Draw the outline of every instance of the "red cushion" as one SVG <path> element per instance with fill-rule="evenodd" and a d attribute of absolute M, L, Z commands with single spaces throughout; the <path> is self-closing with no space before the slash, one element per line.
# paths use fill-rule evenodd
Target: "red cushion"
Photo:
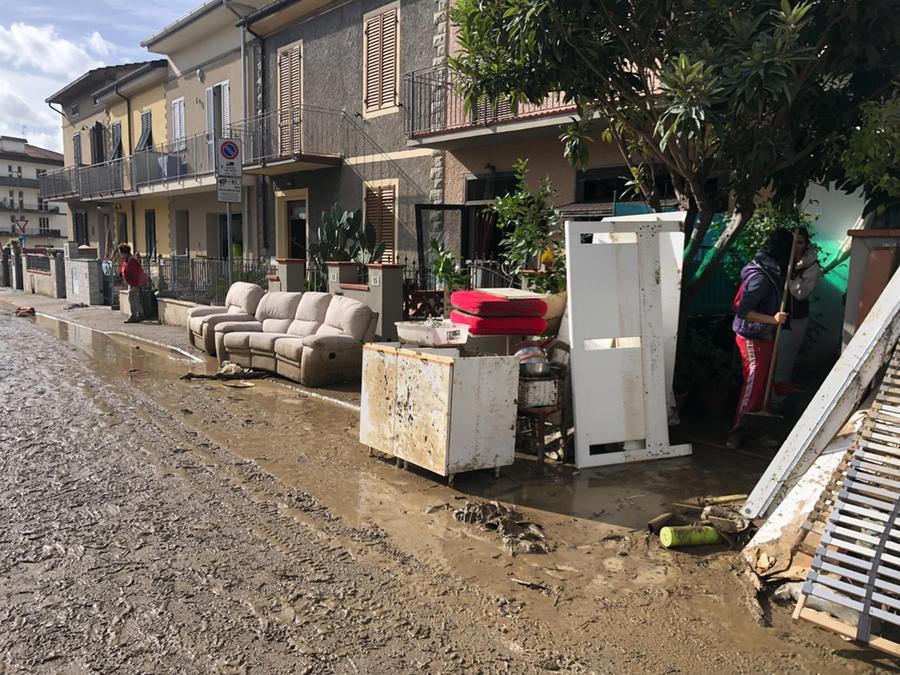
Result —
<path fill-rule="evenodd" d="M 541 317 L 528 316 L 524 317 L 480 317 L 453 310 L 450 314 L 450 320 L 454 323 L 469 325 L 469 335 L 540 335 L 547 329 L 547 322 Z"/>
<path fill-rule="evenodd" d="M 456 308 L 472 315 L 483 317 L 543 317 L 548 309 L 545 301 L 539 298 L 523 298 L 509 299 L 493 295 L 482 291 L 473 290 L 471 291 L 457 291 L 451 294 L 451 304 Z"/>

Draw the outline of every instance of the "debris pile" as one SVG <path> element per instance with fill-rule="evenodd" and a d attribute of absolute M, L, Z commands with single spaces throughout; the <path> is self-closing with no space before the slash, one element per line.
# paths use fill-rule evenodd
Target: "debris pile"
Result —
<path fill-rule="evenodd" d="M 511 555 L 522 553 L 549 553 L 552 549 L 541 527 L 527 520 L 518 512 L 496 501 L 484 501 L 480 502 L 467 502 L 462 508 L 454 509 L 448 504 L 428 508 L 429 513 L 443 508 L 452 511 L 454 518 L 461 523 L 476 524 L 485 530 L 496 531 Z"/>

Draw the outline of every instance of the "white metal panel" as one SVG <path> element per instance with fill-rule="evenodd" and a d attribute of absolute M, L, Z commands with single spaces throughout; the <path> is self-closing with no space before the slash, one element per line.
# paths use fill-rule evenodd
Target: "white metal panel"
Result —
<path fill-rule="evenodd" d="M 453 358 L 417 353 L 411 350 L 402 349 L 398 351 L 397 390 L 394 429 L 395 440 L 394 455 L 440 475 L 447 475 L 447 467 Z"/>
<path fill-rule="evenodd" d="M 510 465 L 514 460 L 518 383 L 518 361 L 514 356 L 455 358 L 453 362 L 449 455 L 447 461 L 447 474 Z"/>
<path fill-rule="evenodd" d="M 674 360 L 674 346 L 680 290 L 680 245 L 684 239 L 679 230 L 684 214 L 651 214 L 590 223 L 566 222 L 566 245 L 569 294 L 568 317 L 572 364 L 572 380 L 575 421 L 576 465 L 583 467 L 690 454 L 690 446 L 669 446 L 668 438 L 667 391 Z M 629 448 L 616 452 L 591 454 L 591 445 L 631 442 Z"/>
<path fill-rule="evenodd" d="M 671 425 L 678 422 L 673 388 L 680 304 L 682 271 L 683 267 L 684 233 L 680 231 L 660 234 L 661 285 L 663 316 L 664 361 L 668 416 Z"/>
<path fill-rule="evenodd" d="M 397 347 L 380 345 L 366 344 L 363 353 L 362 378 L 360 408 L 360 442 L 374 449 L 393 454 L 394 440 L 394 417 L 396 405 L 397 371 Z"/>

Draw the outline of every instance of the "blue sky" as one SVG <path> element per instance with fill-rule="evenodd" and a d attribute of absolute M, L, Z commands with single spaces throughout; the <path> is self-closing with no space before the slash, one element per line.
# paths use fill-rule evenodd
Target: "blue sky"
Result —
<path fill-rule="evenodd" d="M 45 98 L 93 67 L 160 57 L 148 53 L 138 45 L 141 41 L 201 4 L 201 0 L 0 0 L 0 134 L 20 136 L 25 135 L 31 143 L 56 150 L 61 148 L 60 119 L 44 102 Z"/>

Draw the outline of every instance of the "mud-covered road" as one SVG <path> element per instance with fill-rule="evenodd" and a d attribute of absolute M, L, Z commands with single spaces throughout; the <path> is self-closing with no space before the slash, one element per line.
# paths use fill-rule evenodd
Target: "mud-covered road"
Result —
<path fill-rule="evenodd" d="M 498 543 L 454 525 L 442 513 L 426 513 L 422 506 L 454 498 L 449 490 L 413 473 L 407 478 L 364 454 L 355 441 L 355 416 L 349 411 L 284 393 L 278 386 L 245 391 L 176 380 L 189 364 L 93 337 L 73 339 L 74 328 L 51 330 L 0 312 L 0 672 L 202 672 L 317 673 L 594 671 L 599 672 L 866 672 L 873 668 L 832 635 L 790 623 L 785 610 L 774 615 L 775 628 L 757 628 L 742 609 L 728 556 L 674 558 L 641 535 L 599 536 L 594 522 L 553 514 L 542 524 L 558 544 L 553 555 L 510 558 Z M 508 581 L 543 574 L 536 588 Z"/>

